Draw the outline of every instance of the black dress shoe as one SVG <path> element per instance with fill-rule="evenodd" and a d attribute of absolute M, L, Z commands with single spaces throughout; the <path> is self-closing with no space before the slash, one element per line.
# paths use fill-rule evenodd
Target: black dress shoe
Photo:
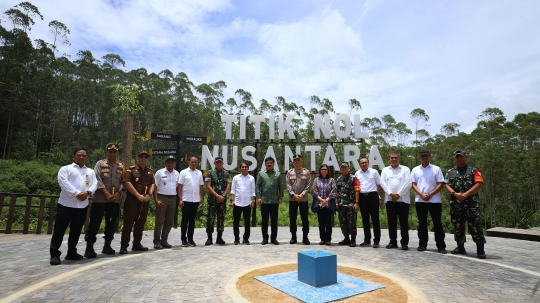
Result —
<path fill-rule="evenodd" d="M 102 252 L 104 254 L 113 255 L 115 254 L 115 250 L 113 249 L 112 248 L 110 245 L 107 245 L 103 247 Z"/>
<path fill-rule="evenodd" d="M 363 242 L 358 246 L 363 247 L 371 246 L 371 243 L 366 241 Z"/>
<path fill-rule="evenodd" d="M 188 245 L 191 247 L 196 247 L 196 243 L 192 240 L 189 240 L 191 241 L 188 241 Z"/>
<path fill-rule="evenodd" d="M 148 251 L 148 247 L 145 247 L 141 244 L 137 245 L 133 245 L 131 250 L 134 251 Z"/>
<path fill-rule="evenodd" d="M 292 244 L 296 244 L 297 243 L 297 239 L 298 238 L 295 237 L 291 238 L 291 239 L 289 243 Z"/>
<path fill-rule="evenodd" d="M 86 250 L 84 254 L 84 257 L 87 258 L 96 258 L 97 256 L 96 252 L 92 249 L 90 250 Z"/>
<path fill-rule="evenodd" d="M 408 250 L 409 249 L 407 245 L 401 245 L 403 246 L 399 249 L 404 250 Z"/>
<path fill-rule="evenodd" d="M 419 246 L 417 249 L 417 251 L 426 251 L 426 247 L 422 246 Z"/>
<path fill-rule="evenodd" d="M 477 252 L 477 258 L 482 259 L 486 259 L 486 255 L 485 252 Z"/>
<path fill-rule="evenodd" d="M 162 249 L 163 248 L 161 244 L 154 244 L 154 249 Z"/>
<path fill-rule="evenodd" d="M 127 247 L 121 247 L 120 252 L 120 254 L 128 254 L 128 252 Z"/>
<path fill-rule="evenodd" d="M 326 241 L 325 245 L 329 246 L 333 245 L 331 243 L 331 241 Z"/>
<path fill-rule="evenodd" d="M 173 248 L 171 247 L 173 246 L 168 243 L 161 243 L 161 246 L 164 248 Z"/>
<path fill-rule="evenodd" d="M 325 241 L 321 241 L 320 240 L 319 245 L 324 245 L 327 243 Z"/>
<path fill-rule="evenodd" d="M 261 243 L 261 245 L 265 245 L 268 244 L 268 240 L 267 239 L 263 239 Z"/>
<path fill-rule="evenodd" d="M 82 260 L 85 258 L 82 255 L 75 253 L 71 254 L 67 254 L 65 257 L 65 260 Z"/>
<path fill-rule="evenodd" d="M 385 247 L 388 249 L 396 249 L 398 248 L 397 244 L 394 244 L 390 243 Z"/>
<path fill-rule="evenodd" d="M 61 263 L 61 261 L 59 257 L 55 256 L 56 257 L 51 257 L 50 261 L 50 265 L 60 265 Z"/>
<path fill-rule="evenodd" d="M 213 243 L 212 239 L 207 239 L 206 243 L 205 241 L 205 246 L 208 246 L 213 244 Z"/>
<path fill-rule="evenodd" d="M 246 245 L 250 245 L 250 244 L 249 240 L 245 239 L 244 239 L 242 243 Z"/>
<path fill-rule="evenodd" d="M 216 238 L 216 244 L 223 245 L 225 245 L 226 244 L 224 240 L 222 238 L 218 238 L 217 240 Z"/>
<path fill-rule="evenodd" d="M 356 247 L 356 242 L 355 241 L 351 241 L 349 245 L 351 247 Z"/>
<path fill-rule="evenodd" d="M 235 239 L 234 241 L 234 245 L 239 245 L 240 243 L 239 239 Z"/>
<path fill-rule="evenodd" d="M 464 255 L 466 254 L 466 250 L 463 248 L 458 247 L 451 251 L 452 254 L 460 254 Z"/>
<path fill-rule="evenodd" d="M 379 248 L 380 247 L 379 243 L 374 243 L 372 247 L 375 248 Z"/>
<path fill-rule="evenodd" d="M 277 245 L 279 245 L 279 242 L 275 239 L 274 239 L 270 241 L 272 242 L 270 243 Z"/>
<path fill-rule="evenodd" d="M 447 253 L 446 249 L 438 249 L 438 252 L 442 254 L 447 254 Z"/>
<path fill-rule="evenodd" d="M 184 247 L 188 247 L 188 242 L 186 241 L 182 241 L 182 242 L 181 246 Z"/>
<path fill-rule="evenodd" d="M 310 245 L 310 242 L 308 238 L 304 238 L 302 242 L 304 245 Z"/>

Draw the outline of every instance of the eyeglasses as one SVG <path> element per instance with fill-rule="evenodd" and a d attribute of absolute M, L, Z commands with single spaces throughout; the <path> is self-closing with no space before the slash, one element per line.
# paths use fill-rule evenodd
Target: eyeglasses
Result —
<path fill-rule="evenodd" d="M 322 168 L 319 170 L 323 171 L 321 170 L 325 170 L 325 171 L 329 169 L 325 168 Z"/>
<path fill-rule="evenodd" d="M 142 155 L 140 156 L 138 157 L 140 158 L 147 159 L 150 157 L 146 155 Z"/>
<path fill-rule="evenodd" d="M 368 162 L 360 162 L 360 164 L 368 164 Z"/>

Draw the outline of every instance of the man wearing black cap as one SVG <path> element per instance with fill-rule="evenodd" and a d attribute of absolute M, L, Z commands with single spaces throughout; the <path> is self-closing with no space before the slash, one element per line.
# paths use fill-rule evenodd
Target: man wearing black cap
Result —
<path fill-rule="evenodd" d="M 155 182 L 152 170 L 146 166 L 149 158 L 148 152 L 144 150 L 138 153 L 137 160 L 137 165 L 129 166 L 124 175 L 123 180 L 125 184 L 127 193 L 124 205 L 124 225 L 122 230 L 120 254 L 128 254 L 127 248 L 129 244 L 131 232 L 133 228 L 133 242 L 132 251 L 146 251 L 149 249 L 141 244 L 143 230 L 146 220 L 149 208 L 149 201 L 155 188 Z"/>
<path fill-rule="evenodd" d="M 336 194 L 337 200 L 337 206 L 339 214 L 339 219 L 342 232 L 345 237 L 343 241 L 339 242 L 339 245 L 348 245 L 355 248 L 356 244 L 357 229 L 356 224 L 357 219 L 356 214 L 359 209 L 359 202 L 360 183 L 354 176 L 350 174 L 349 162 L 342 162 L 340 166 L 340 170 L 342 174 L 336 181 L 337 190 Z"/>
<path fill-rule="evenodd" d="M 303 238 L 302 243 L 306 245 L 311 244 L 308 238 L 309 228 L 308 211 L 309 209 L 307 192 L 309 191 L 311 184 L 311 176 L 309 171 L 302 167 L 302 160 L 301 155 L 295 154 L 293 157 L 293 163 L 294 167 L 287 172 L 286 179 L 286 184 L 289 195 L 289 205 L 290 227 L 291 237 L 290 244 L 294 244 L 297 243 L 297 238 L 296 234 L 297 230 L 297 224 L 296 224 L 298 208 L 300 209 L 300 213 L 302 224 Z"/>
<path fill-rule="evenodd" d="M 209 193 L 207 201 L 208 206 L 206 227 L 208 238 L 205 245 L 210 245 L 213 243 L 212 236 L 214 229 L 214 224 L 217 215 L 217 234 L 216 243 L 222 245 L 226 244 L 222 238 L 222 236 L 224 229 L 224 222 L 226 210 L 227 194 L 230 189 L 230 183 L 229 172 L 223 168 L 223 157 L 215 157 L 214 164 L 215 168 L 208 171 L 206 175 L 205 182 L 207 190 Z"/>
<path fill-rule="evenodd" d="M 453 254 L 466 254 L 464 243 L 466 242 L 465 227 L 467 223 L 469 232 L 477 246 L 477 257 L 481 259 L 485 259 L 486 255 L 484 250 L 485 238 L 483 234 L 483 226 L 478 203 L 478 193 L 483 186 L 484 181 L 481 173 L 479 169 L 467 165 L 467 155 L 462 151 L 457 149 L 454 154 L 455 167 L 449 169 L 445 177 L 445 188 L 450 194 L 450 211 L 452 222 L 454 226 L 454 234 L 458 247 L 450 252 Z"/>
<path fill-rule="evenodd" d="M 419 152 L 419 156 L 422 163 L 411 171 L 412 188 L 415 192 L 415 206 L 417 213 L 419 223 L 418 230 L 419 244 L 418 251 L 425 251 L 427 246 L 428 238 L 429 240 L 427 222 L 429 212 L 434 226 L 435 240 L 438 251 L 440 253 L 446 254 L 445 236 L 441 220 L 442 212 L 442 201 L 439 193 L 443 186 L 444 180 L 441 169 L 437 166 L 430 163 L 431 156 L 429 151 L 423 150 Z"/>
<path fill-rule="evenodd" d="M 84 256 L 88 258 L 94 258 L 97 256 L 93 246 L 96 241 L 96 236 L 100 227 L 102 219 L 105 215 L 105 225 L 104 236 L 105 242 L 102 253 L 107 254 L 113 254 L 116 252 L 111 248 L 111 243 L 114 238 L 115 228 L 115 224 L 120 210 L 121 192 L 125 190 L 122 180 L 124 166 L 117 160 L 118 152 L 118 145 L 114 144 L 108 144 L 106 153 L 107 159 L 100 160 L 95 165 L 94 170 L 97 180 L 97 190 L 93 196 L 90 213 L 90 221 L 85 236 L 87 244 Z"/>
<path fill-rule="evenodd" d="M 168 236 L 173 224 L 177 201 L 177 185 L 179 174 L 180 173 L 173 168 L 176 166 L 176 160 L 174 156 L 170 155 L 165 159 L 165 167 L 157 171 L 154 177 L 156 189 L 153 194 L 156 207 L 154 237 L 154 249 L 169 248 L 173 247 L 168 242 Z"/>

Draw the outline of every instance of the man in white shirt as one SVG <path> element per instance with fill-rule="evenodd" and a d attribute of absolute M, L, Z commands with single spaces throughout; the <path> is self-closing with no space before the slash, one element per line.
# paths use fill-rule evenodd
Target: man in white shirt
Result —
<path fill-rule="evenodd" d="M 385 192 L 385 196 L 390 242 L 386 247 L 387 249 L 398 248 L 397 243 L 397 221 L 399 216 L 401 235 L 401 250 L 408 250 L 409 235 L 408 234 L 408 216 L 410 204 L 410 190 L 411 186 L 410 175 L 410 168 L 400 165 L 400 155 L 396 152 L 390 152 L 389 157 L 391 165 L 383 169 L 381 175 L 381 186 Z"/>
<path fill-rule="evenodd" d="M 176 165 L 176 160 L 174 156 L 170 155 L 165 159 L 165 167 L 157 171 L 154 176 L 155 180 L 155 184 L 157 188 L 154 192 L 154 200 L 156 204 L 155 224 L 154 233 L 154 249 L 170 248 L 173 246 L 168 243 L 168 236 L 172 227 L 176 210 L 177 201 L 178 197 L 177 192 L 177 187 L 179 175 L 179 172 L 174 169 Z"/>
<path fill-rule="evenodd" d="M 178 187 L 177 191 L 179 199 L 179 206 L 182 207 L 181 235 L 182 245 L 183 247 L 196 246 L 196 244 L 193 240 L 194 229 L 195 225 L 195 218 L 199 204 L 204 205 L 204 191 L 203 187 L 204 183 L 202 172 L 196 169 L 198 165 L 198 158 L 194 156 L 190 158 L 188 163 L 189 167 L 180 172 L 178 180 Z"/>
<path fill-rule="evenodd" d="M 241 215 L 243 214 L 245 231 L 243 235 L 243 239 L 242 243 L 248 245 L 250 244 L 249 240 L 250 234 L 250 210 L 253 209 L 256 197 L 255 186 L 255 178 L 248 173 L 249 166 L 246 162 L 242 162 L 240 165 L 241 174 L 234 177 L 232 181 L 231 196 L 231 207 L 233 207 L 233 230 L 235 239 L 233 244 L 238 245 L 239 243 L 239 223 Z"/>
<path fill-rule="evenodd" d="M 373 223 L 374 240 L 373 247 L 378 249 L 381 233 L 379 215 L 379 209 L 384 203 L 382 196 L 384 195 L 381 185 L 381 180 L 379 174 L 375 169 L 369 168 L 369 160 L 366 158 L 361 158 L 359 162 L 361 169 L 355 173 L 355 177 L 360 181 L 360 199 L 359 203 L 364 233 L 364 241 L 359 245 L 363 247 L 371 245 L 370 215 Z"/>
<path fill-rule="evenodd" d="M 64 166 L 58 171 L 58 181 L 61 188 L 60 198 L 58 202 L 53 234 L 50 245 L 50 265 L 58 265 L 61 263 L 60 258 L 61 253 L 59 250 L 65 233 L 69 225 L 70 231 L 68 241 L 68 249 L 65 260 L 81 260 L 85 257 L 77 253 L 76 245 L 78 243 L 82 228 L 85 222 L 89 203 L 88 198 L 97 190 L 97 181 L 94 170 L 84 166 L 88 158 L 86 149 L 79 148 L 74 151 L 72 156 L 73 160 L 72 164 Z"/>
<path fill-rule="evenodd" d="M 431 156 L 429 151 L 423 149 L 419 154 L 422 164 L 414 168 L 411 173 L 412 188 L 415 192 L 415 206 L 417 213 L 419 223 L 418 230 L 419 244 L 418 251 L 425 251 L 427 247 L 428 235 L 427 220 L 429 211 L 434 227 L 435 239 L 439 254 L 440 253 L 446 254 L 444 237 L 445 239 L 445 234 L 443 229 L 441 220 L 442 212 L 442 201 L 440 195 L 440 191 L 444 184 L 444 178 L 441 169 L 437 166 L 430 163 Z"/>

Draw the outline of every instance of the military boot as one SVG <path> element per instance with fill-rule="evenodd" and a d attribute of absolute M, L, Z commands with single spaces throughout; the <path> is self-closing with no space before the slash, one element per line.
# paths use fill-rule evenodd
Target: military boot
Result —
<path fill-rule="evenodd" d="M 223 233 L 222 231 L 218 231 L 216 242 L 216 244 L 223 245 L 225 245 L 225 243 L 223 239 L 222 238 L 222 233 Z"/>
<path fill-rule="evenodd" d="M 351 236 L 351 238 L 349 246 L 352 247 L 356 247 L 356 236 Z"/>
<path fill-rule="evenodd" d="M 206 233 L 208 234 L 208 238 L 206 242 L 205 241 L 205 246 L 208 246 L 213 244 L 212 235 L 212 233 Z"/>
<path fill-rule="evenodd" d="M 89 241 L 87 241 L 86 249 L 84 255 L 84 257 L 89 258 L 96 258 L 97 256 L 96 252 L 95 252 L 93 247 L 94 243 Z"/>
<path fill-rule="evenodd" d="M 345 236 L 345 237 L 343 241 L 338 242 L 339 245 L 349 245 L 351 242 L 348 234 L 346 235 Z"/>
<path fill-rule="evenodd" d="M 477 243 L 477 258 L 482 259 L 486 259 L 486 255 L 484 249 L 484 244 L 482 243 Z"/>
<path fill-rule="evenodd" d="M 111 244 L 112 240 L 105 240 L 105 243 L 103 247 L 102 252 L 104 254 L 112 255 L 115 254 L 115 250 L 113 248 L 112 250 Z"/>
<path fill-rule="evenodd" d="M 452 254 L 461 254 L 465 255 L 466 253 L 466 251 L 464 247 L 464 243 L 457 242 L 458 246 L 458 247 L 451 251 Z"/>
<path fill-rule="evenodd" d="M 308 235 L 306 234 L 303 235 L 303 239 L 302 243 L 305 245 L 310 245 L 310 240 L 309 242 Z"/>

